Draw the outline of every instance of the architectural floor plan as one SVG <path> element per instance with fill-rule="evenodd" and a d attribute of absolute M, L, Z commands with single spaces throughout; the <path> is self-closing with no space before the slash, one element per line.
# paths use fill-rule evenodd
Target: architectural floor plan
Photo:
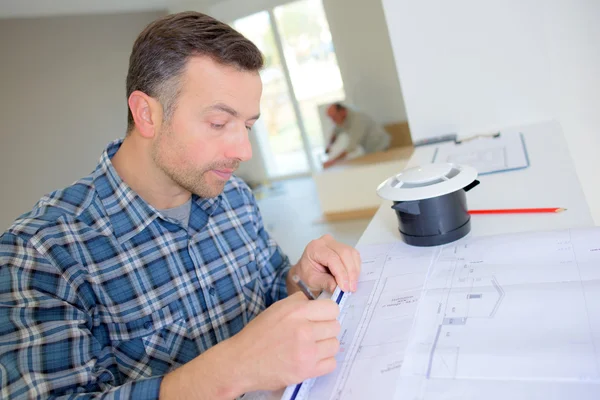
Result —
<path fill-rule="evenodd" d="M 477 398 L 494 399 L 571 398 L 586 399 L 599 398 L 600 380 L 600 229 L 592 229 L 529 234 L 511 235 L 466 240 L 444 247 L 432 267 L 423 293 L 401 372 L 396 399 Z"/>
<path fill-rule="evenodd" d="M 393 398 L 415 313 L 428 269 L 431 264 L 435 252 L 430 249 L 414 248 L 399 242 L 391 245 L 371 246 L 360 249 L 363 262 L 361 277 L 357 292 L 349 296 L 342 310 L 343 320 L 340 338 L 341 349 L 337 357 L 338 367 L 335 372 L 317 380 L 310 392 L 310 399 L 364 399 L 376 392 L 376 398 Z"/>
<path fill-rule="evenodd" d="M 481 237 L 468 237 L 451 244 L 434 248 L 411 247 L 400 242 L 361 248 L 363 267 L 357 292 L 348 297 L 342 310 L 343 318 L 337 369 L 333 373 L 317 379 L 294 399 L 388 399 L 409 400 L 468 399 L 598 399 L 600 391 L 600 228 Z"/>

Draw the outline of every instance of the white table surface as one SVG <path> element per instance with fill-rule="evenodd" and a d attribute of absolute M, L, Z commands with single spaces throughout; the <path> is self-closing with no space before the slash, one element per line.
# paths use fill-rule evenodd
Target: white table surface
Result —
<path fill-rule="evenodd" d="M 523 208 L 554 207 L 567 209 L 564 213 L 547 214 L 473 215 L 471 221 L 471 235 L 479 236 L 517 232 L 553 230 L 594 226 L 594 222 L 577 175 L 560 125 L 556 122 L 547 122 L 501 130 L 501 132 L 516 131 L 523 133 L 530 163 L 530 167 L 520 170 L 479 176 L 481 184 L 467 193 L 467 204 L 470 209 Z M 400 239 L 396 214 L 391 208 L 392 202 L 385 200 L 358 242 L 358 246 L 371 244 L 392 242 Z M 436 148 L 436 144 L 417 148 L 406 168 L 431 163 Z M 373 182 L 374 191 L 380 182 Z"/>

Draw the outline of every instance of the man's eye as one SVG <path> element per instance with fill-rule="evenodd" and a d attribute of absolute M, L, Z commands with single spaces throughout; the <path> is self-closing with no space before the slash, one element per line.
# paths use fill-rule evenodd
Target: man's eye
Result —
<path fill-rule="evenodd" d="M 222 124 L 217 124 L 211 123 L 211 127 L 214 129 L 221 129 L 226 125 Z"/>
<path fill-rule="evenodd" d="M 251 132 L 252 128 L 252 126 L 246 126 L 247 131 L 250 132 Z"/>

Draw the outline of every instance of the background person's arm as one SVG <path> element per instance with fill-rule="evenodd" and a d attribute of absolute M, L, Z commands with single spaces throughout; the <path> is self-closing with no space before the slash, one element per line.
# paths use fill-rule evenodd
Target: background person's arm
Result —
<path fill-rule="evenodd" d="M 330 137 L 329 142 L 325 150 L 325 154 L 329 154 L 329 153 L 331 150 L 331 148 L 337 138 L 337 137 L 342 131 L 340 127 L 336 125 L 332 132 Z"/>
<path fill-rule="evenodd" d="M 347 151 L 344 151 L 339 154 L 339 155 L 332 159 L 328 160 L 327 161 L 323 163 L 323 168 L 329 168 L 336 164 L 338 162 L 345 159 L 347 157 L 348 153 Z"/>

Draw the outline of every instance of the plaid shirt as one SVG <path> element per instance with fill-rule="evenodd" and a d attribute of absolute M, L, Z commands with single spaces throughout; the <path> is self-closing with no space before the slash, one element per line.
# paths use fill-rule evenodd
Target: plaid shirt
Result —
<path fill-rule="evenodd" d="M 69 187 L 42 198 L 32 211 L 22 216 L 0 238 L 0 398 L 62 397 L 157 398 L 163 375 L 194 358 L 212 346 L 236 334 L 254 317 L 271 304 L 287 295 L 285 281 L 290 263 L 265 230 L 254 198 L 248 187 L 238 178 L 232 178 L 218 197 L 205 199 L 193 196 L 188 229 L 165 216 L 143 200 L 121 180 L 110 160 L 119 148 L 121 141 L 109 144 L 94 173 Z"/>

